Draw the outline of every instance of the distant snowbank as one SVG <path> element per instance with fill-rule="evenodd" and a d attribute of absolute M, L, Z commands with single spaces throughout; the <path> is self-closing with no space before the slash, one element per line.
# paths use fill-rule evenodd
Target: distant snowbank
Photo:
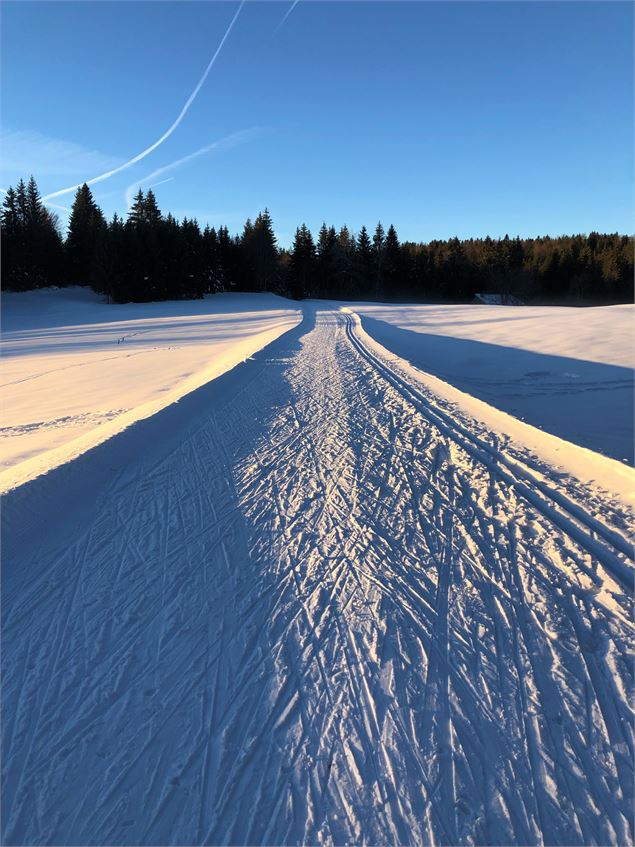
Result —
<path fill-rule="evenodd" d="M 634 419 L 635 305 L 590 308 L 548 307 L 391 305 L 390 304 L 349 304 L 362 318 L 364 329 L 383 346 L 425 372 L 498 409 L 558 437 L 620 461 L 634 463 Z"/>
<path fill-rule="evenodd" d="M 635 305 L 600 306 L 587 308 L 530 306 L 521 307 L 486 305 L 440 305 L 363 303 L 348 305 L 360 314 L 389 322 L 401 328 L 423 333 L 431 333 L 472 340 L 549 355 L 554 355 L 632 368 L 635 355 Z"/>
<path fill-rule="evenodd" d="M 85 452 L 138 420 L 151 415 L 238 364 L 301 322 L 302 311 L 289 301 L 271 294 L 219 294 L 201 300 L 117 305 L 107 305 L 89 289 L 73 287 L 4 294 L 2 301 L 2 424 L 0 428 L 0 491 L 8 490 Z"/>

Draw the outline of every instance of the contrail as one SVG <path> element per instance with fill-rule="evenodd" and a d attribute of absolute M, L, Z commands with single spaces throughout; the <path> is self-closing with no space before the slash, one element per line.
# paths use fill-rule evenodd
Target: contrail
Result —
<path fill-rule="evenodd" d="M 235 132 L 201 148 L 196 151 L 157 169 L 146 176 L 132 183 L 126 188 L 125 195 L 126 205 L 130 207 L 137 188 L 143 184 L 153 180 L 172 170 L 181 166 L 196 158 L 214 150 L 222 150 L 231 148 L 250 139 L 261 132 L 260 127 L 253 127 L 248 129 Z M 168 180 L 162 180 L 153 185 L 157 185 Z"/>
<path fill-rule="evenodd" d="M 45 197 L 41 199 L 45 205 L 55 209 L 58 209 L 70 213 L 71 209 L 67 207 L 57 204 L 48 202 Z M 6 195 L 7 194 L 7 190 L 3 188 L 0 188 L 0 192 Z"/>
<path fill-rule="evenodd" d="M 149 189 L 155 188 L 157 186 L 174 180 L 174 177 L 167 177 L 167 178 L 160 180 L 157 182 L 151 184 L 148 188 Z"/>
<path fill-rule="evenodd" d="M 42 198 L 42 202 L 47 206 L 56 209 L 71 213 L 72 210 L 70 208 L 57 204 L 49 202 L 46 198 Z"/>
<path fill-rule="evenodd" d="M 299 2 L 299 0 L 293 0 L 293 1 L 290 7 L 287 11 L 278 25 L 276 29 L 276 32 L 282 27 L 295 8 Z"/>
<path fill-rule="evenodd" d="M 217 58 L 243 7 L 245 0 L 241 0 L 239 7 L 232 19 L 206 69 L 172 125 L 163 134 L 157 141 L 125 163 L 96 177 L 51 193 L 42 199 L 46 200 L 59 196 L 75 190 L 85 183 L 89 185 L 103 181 L 135 164 L 147 156 L 163 143 L 174 132 L 181 122 L 198 94 Z"/>
<path fill-rule="evenodd" d="M 134 189 L 141 185 L 145 180 L 141 180 L 138 182 L 133 183 L 126 189 L 125 198 L 129 211 L 131 207 L 134 197 Z M 167 178 L 154 182 L 147 186 L 148 191 L 160 185 L 174 180 L 174 177 L 167 177 Z M 151 179 L 153 175 L 152 174 L 144 179 Z"/>

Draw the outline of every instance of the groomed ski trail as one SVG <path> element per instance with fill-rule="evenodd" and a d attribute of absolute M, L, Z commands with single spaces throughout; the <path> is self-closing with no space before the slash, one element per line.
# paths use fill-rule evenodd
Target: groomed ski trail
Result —
<path fill-rule="evenodd" d="M 548 486 L 521 458 L 501 452 L 494 438 L 487 438 L 369 349 L 351 314 L 306 305 L 306 322 L 254 357 L 230 391 L 172 437 L 170 448 L 154 445 L 105 486 L 80 531 L 62 516 L 55 544 L 19 545 L 15 526 L 25 514 L 38 527 L 30 491 L 5 497 L 3 604 L 3 844 L 627 844 L 633 842 L 632 608 L 626 510 Z M 63 484 L 74 484 L 71 464 Z M 117 437 L 102 449 L 117 451 Z"/>

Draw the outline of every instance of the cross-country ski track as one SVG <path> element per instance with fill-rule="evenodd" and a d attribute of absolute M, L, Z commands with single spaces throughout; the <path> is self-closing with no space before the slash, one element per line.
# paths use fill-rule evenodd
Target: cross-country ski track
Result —
<path fill-rule="evenodd" d="M 2 840 L 4 844 L 414 844 L 631 844 L 633 803 L 632 521 L 628 508 L 541 465 L 409 378 L 407 371 L 369 342 L 354 313 L 307 303 L 303 322 L 237 368 L 63 466 L 6 494 L 3 506 L 2 639 Z"/>

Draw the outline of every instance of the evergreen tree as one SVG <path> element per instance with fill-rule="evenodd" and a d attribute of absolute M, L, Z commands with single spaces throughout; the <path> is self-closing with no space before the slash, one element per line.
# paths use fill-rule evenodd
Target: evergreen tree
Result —
<path fill-rule="evenodd" d="M 26 229 L 28 218 L 27 189 L 23 179 L 20 180 L 17 187 L 16 196 L 18 215 L 18 219 L 20 226 L 24 229 Z"/>
<path fill-rule="evenodd" d="M 367 295 L 371 293 L 373 282 L 373 248 L 366 227 L 363 225 L 358 235 L 355 254 L 356 264 L 357 292 L 360 295 Z"/>
<path fill-rule="evenodd" d="M 316 258 L 315 247 L 312 234 L 304 222 L 296 231 L 294 242 L 290 257 L 289 274 L 289 288 L 291 296 L 295 299 L 299 299 L 312 296 L 315 273 Z"/>
<path fill-rule="evenodd" d="M 100 227 L 97 233 L 93 260 L 91 268 L 91 285 L 96 292 L 105 295 L 108 302 L 126 302 L 130 299 L 127 287 L 127 276 L 124 264 L 125 250 L 125 231 L 123 222 L 115 212 L 111 222 Z"/>
<path fill-rule="evenodd" d="M 2 217 L 2 225 L 5 236 L 14 234 L 19 231 L 20 223 L 19 212 L 16 193 L 11 185 L 6 192 L 3 204 Z"/>
<path fill-rule="evenodd" d="M 182 242 L 183 282 L 181 296 L 188 298 L 203 298 L 206 286 L 204 274 L 202 242 L 202 238 L 198 222 L 194 219 L 190 220 L 184 219 L 181 226 Z"/>
<path fill-rule="evenodd" d="M 374 263 L 374 269 L 375 283 L 374 288 L 376 296 L 381 296 L 383 289 L 383 265 L 385 246 L 385 233 L 381 222 L 378 222 L 374 233 L 372 242 Z"/>
<path fill-rule="evenodd" d="M 253 226 L 250 247 L 254 277 L 255 291 L 275 291 L 278 283 L 278 254 L 272 221 L 267 208 L 266 210 L 258 215 Z"/>
<path fill-rule="evenodd" d="M 5 288 L 12 290 L 19 290 L 24 287 L 25 273 L 24 263 L 25 241 L 17 195 L 13 187 L 9 186 L 4 198 L 1 218 L 2 248 L 0 252 L 2 273 L 2 281 Z"/>
<path fill-rule="evenodd" d="M 208 225 L 205 229 L 202 236 L 203 246 L 203 270 L 206 292 L 213 293 L 223 291 L 226 283 L 224 271 L 222 264 L 220 241 L 216 230 Z"/>
<path fill-rule="evenodd" d="M 317 248 L 316 279 L 316 297 L 328 298 L 335 296 L 337 271 L 337 235 L 334 226 L 328 227 L 324 221 L 319 232 Z"/>
<path fill-rule="evenodd" d="M 169 213 L 165 219 L 157 223 L 159 238 L 160 261 L 159 282 L 163 295 L 167 299 L 180 299 L 186 296 L 187 284 L 187 273 L 183 257 L 184 249 L 183 226 Z"/>
<path fill-rule="evenodd" d="M 99 235 L 104 226 L 104 218 L 100 208 L 95 202 L 89 187 L 85 182 L 81 187 L 77 189 L 70 216 L 67 238 L 65 243 L 66 275 L 68 281 L 75 284 L 86 284 L 91 278 L 96 246 Z"/>
<path fill-rule="evenodd" d="M 335 248 L 335 289 L 332 296 L 344 298 L 353 294 L 355 282 L 355 251 L 356 243 L 347 226 L 343 225 L 338 233 Z"/>
<path fill-rule="evenodd" d="M 27 224 L 35 228 L 39 226 L 43 219 L 45 210 L 41 198 L 40 193 L 33 175 L 30 176 L 26 191 L 26 212 Z"/>
<path fill-rule="evenodd" d="M 404 293 L 401 281 L 401 249 L 397 233 L 394 226 L 391 224 L 385 238 L 383 254 L 382 272 L 383 278 L 383 295 L 392 298 L 400 296 Z"/>
<path fill-rule="evenodd" d="M 63 255 L 63 243 L 61 238 L 57 216 L 49 212 L 43 204 L 35 179 L 31 176 L 28 183 L 26 193 L 26 228 L 27 252 L 33 280 L 35 286 L 46 286 L 59 283 L 62 277 Z"/>
<path fill-rule="evenodd" d="M 145 200 L 143 192 L 140 187 L 129 210 L 127 222 L 131 225 L 135 226 L 140 225 L 144 222 L 145 214 Z"/>
<path fill-rule="evenodd" d="M 251 218 L 247 218 L 244 225 L 242 235 L 239 241 L 238 249 L 234 254 L 235 266 L 233 276 L 234 284 L 237 290 L 242 291 L 249 291 L 254 290 L 255 284 L 254 227 Z"/>
<path fill-rule="evenodd" d="M 241 238 L 231 238 L 227 226 L 221 226 L 217 232 L 218 243 L 219 263 L 224 282 L 223 281 L 224 290 L 231 289 L 235 289 L 240 278 L 241 264 L 239 255 L 241 244 Z"/>
<path fill-rule="evenodd" d="M 162 214 L 158 207 L 155 196 L 152 190 L 150 188 L 147 192 L 143 206 L 143 218 L 144 222 L 152 226 L 156 225 L 162 218 Z"/>
<path fill-rule="evenodd" d="M 140 188 L 130 209 L 125 227 L 124 250 L 126 258 L 126 286 L 128 299 L 138 302 L 157 299 L 163 299 L 167 296 L 168 282 L 165 276 L 161 252 L 161 213 L 158 208 L 152 191 L 145 196 Z"/>
<path fill-rule="evenodd" d="M 61 281 L 63 248 L 57 217 L 46 210 L 35 181 L 32 175 L 27 186 L 21 179 L 15 192 L 11 186 L 7 191 L 3 205 L 2 224 L 3 257 L 2 262 L 3 281 L 6 288 L 20 290 L 56 284 Z"/>

